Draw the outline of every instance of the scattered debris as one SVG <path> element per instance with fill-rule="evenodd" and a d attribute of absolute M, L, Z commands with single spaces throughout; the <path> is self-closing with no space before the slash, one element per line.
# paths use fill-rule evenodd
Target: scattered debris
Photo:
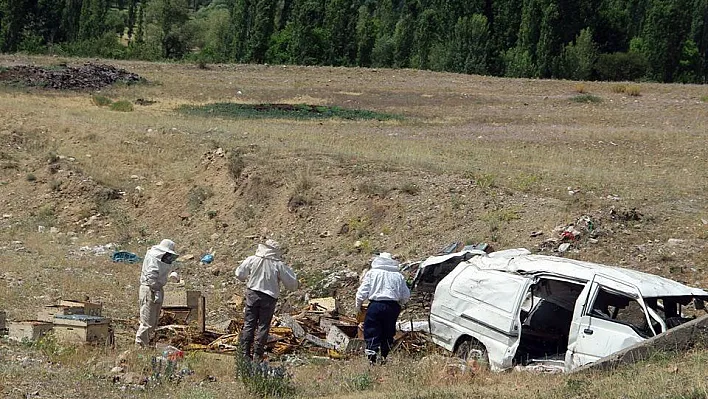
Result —
<path fill-rule="evenodd" d="M 126 251 L 117 251 L 113 253 L 112 258 L 113 262 L 127 263 L 131 264 L 140 262 L 142 260 L 141 257 L 134 253 Z"/>

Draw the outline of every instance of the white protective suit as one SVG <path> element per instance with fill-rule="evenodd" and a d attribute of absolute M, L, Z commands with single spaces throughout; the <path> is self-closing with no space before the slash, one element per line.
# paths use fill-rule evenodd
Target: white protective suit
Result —
<path fill-rule="evenodd" d="M 163 300 L 163 288 L 172 269 L 172 265 L 162 261 L 163 255 L 168 252 L 177 255 L 174 251 L 174 242 L 170 240 L 164 239 L 159 245 L 151 247 L 146 254 L 143 263 L 140 278 L 139 298 L 140 314 L 140 325 L 137 331 L 135 340 L 136 344 L 143 346 L 149 345 L 154 331 L 157 326 Z"/>
<path fill-rule="evenodd" d="M 384 301 L 396 301 L 402 306 L 410 300 L 410 291 L 407 286 L 403 276 L 399 270 L 399 262 L 391 258 L 391 255 L 387 253 L 382 253 L 372 261 L 371 269 L 366 272 L 357 291 L 355 304 L 356 309 L 360 309 L 365 300 Z"/>
<path fill-rule="evenodd" d="M 255 255 L 246 258 L 235 271 L 236 277 L 241 281 L 245 281 L 248 289 L 264 293 L 276 299 L 280 296 L 279 282 L 282 282 L 285 288 L 290 291 L 296 290 L 298 286 L 297 278 L 293 270 L 282 261 L 278 250 L 259 243 Z"/>

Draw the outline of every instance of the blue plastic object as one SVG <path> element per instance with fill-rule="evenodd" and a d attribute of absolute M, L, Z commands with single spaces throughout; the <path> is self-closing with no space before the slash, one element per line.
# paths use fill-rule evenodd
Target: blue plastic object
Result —
<path fill-rule="evenodd" d="M 132 264 L 141 261 L 141 258 L 137 255 L 131 252 L 125 251 L 115 251 L 112 256 L 112 260 L 115 262 L 119 262 Z"/>
<path fill-rule="evenodd" d="M 200 261 L 201 263 L 208 264 L 212 262 L 214 258 L 215 257 L 211 254 L 207 254 L 203 256 Z"/>

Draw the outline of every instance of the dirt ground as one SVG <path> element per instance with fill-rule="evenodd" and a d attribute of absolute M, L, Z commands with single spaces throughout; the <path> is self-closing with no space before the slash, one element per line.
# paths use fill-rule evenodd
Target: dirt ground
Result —
<path fill-rule="evenodd" d="M 105 62 L 147 79 L 146 84 L 109 86 L 86 94 L 13 85 L 0 86 L 0 288 L 0 301 L 11 319 L 22 318 L 58 298 L 90 298 L 103 303 L 106 315 L 128 323 L 120 342 L 130 342 L 130 322 L 136 318 L 138 265 L 113 263 L 108 256 L 117 247 L 143 256 L 147 247 L 166 237 L 173 239 L 182 255 L 179 270 L 188 286 L 206 294 L 209 325 L 236 316 L 226 303 L 243 288 L 233 277 L 233 270 L 264 238 L 273 237 L 287 245 L 286 258 L 297 271 L 302 287 L 279 302 L 282 312 L 301 307 L 305 299 L 328 294 L 340 298 L 343 312 L 351 315 L 358 276 L 376 252 L 390 251 L 402 262 L 422 260 L 452 243 L 486 243 L 495 249 L 526 247 L 532 251 L 633 268 L 704 288 L 708 286 L 708 170 L 705 150 L 708 146 L 708 90 L 704 86 L 641 84 L 641 96 L 626 96 L 612 83 L 506 79 L 419 71 L 247 65 L 211 65 L 206 71 L 188 64 Z M 175 111 L 179 105 L 227 102 L 327 105 L 404 115 L 401 121 L 298 120 L 242 120 L 184 116 Z M 0 66 L 82 64 L 83 60 L 1 56 Z M 134 112 L 117 112 L 93 104 L 92 94 L 135 103 Z M 590 93 L 602 99 L 599 103 L 575 102 L 577 96 Z M 405 317 L 424 317 L 424 309 L 410 308 Z M 205 253 L 215 254 L 212 265 L 198 264 Z M 577 235 L 563 237 L 562 231 L 573 224 Z M 571 244 L 566 252 L 557 252 L 563 242 Z"/>

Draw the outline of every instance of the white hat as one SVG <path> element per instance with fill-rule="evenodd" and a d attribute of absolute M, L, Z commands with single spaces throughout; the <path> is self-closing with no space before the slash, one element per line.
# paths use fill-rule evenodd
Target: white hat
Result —
<path fill-rule="evenodd" d="M 280 243 L 273 239 L 267 239 L 264 245 L 272 249 L 277 250 L 281 250 L 281 246 Z"/>
<path fill-rule="evenodd" d="M 175 255 L 179 255 L 174 251 L 175 243 L 171 240 L 167 239 L 163 239 L 157 247 L 159 249 L 165 252 L 170 253 Z"/>
<path fill-rule="evenodd" d="M 379 255 L 379 257 L 388 259 L 392 259 L 392 257 L 391 253 L 385 252 L 381 252 Z"/>

